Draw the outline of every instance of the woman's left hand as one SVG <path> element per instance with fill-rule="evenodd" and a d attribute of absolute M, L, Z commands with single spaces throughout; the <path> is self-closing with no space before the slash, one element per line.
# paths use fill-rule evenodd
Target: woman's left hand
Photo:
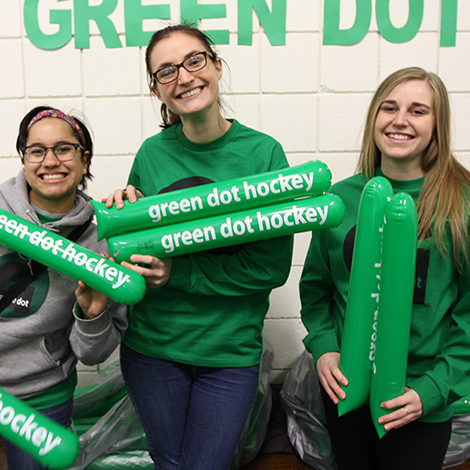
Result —
<path fill-rule="evenodd" d="M 386 401 L 381 404 L 381 407 L 386 410 L 390 409 L 394 409 L 396 410 L 379 418 L 379 423 L 384 424 L 385 430 L 390 431 L 388 430 L 399 428 L 421 417 L 423 413 L 423 409 L 421 399 L 417 392 L 407 387 L 404 394 L 394 399 Z"/>
<path fill-rule="evenodd" d="M 78 286 L 75 291 L 76 298 L 79 305 L 83 313 L 84 319 L 91 319 L 95 318 L 105 311 L 109 298 L 105 295 L 87 286 L 81 281 L 78 281 Z"/>

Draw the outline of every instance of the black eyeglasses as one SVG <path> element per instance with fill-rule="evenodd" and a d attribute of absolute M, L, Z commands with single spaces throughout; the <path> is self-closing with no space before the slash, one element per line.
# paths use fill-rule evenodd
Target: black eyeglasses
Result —
<path fill-rule="evenodd" d="M 28 146 L 22 149 L 22 153 L 29 163 L 42 163 L 46 155 L 48 150 L 52 150 L 57 159 L 62 162 L 68 161 L 72 160 L 75 156 L 78 148 L 82 149 L 84 152 L 84 148 L 79 144 L 75 143 L 64 143 L 49 147 L 45 147 L 40 145 L 36 145 Z"/>
<path fill-rule="evenodd" d="M 208 51 L 204 51 L 193 54 L 183 61 L 182 63 L 163 67 L 155 72 L 152 76 L 155 80 L 161 84 L 166 84 L 170 83 L 174 81 L 179 77 L 179 71 L 180 67 L 183 67 L 186 71 L 190 72 L 195 72 L 200 70 L 204 68 L 207 64 L 207 58 L 208 54 L 212 59 L 212 55 Z"/>

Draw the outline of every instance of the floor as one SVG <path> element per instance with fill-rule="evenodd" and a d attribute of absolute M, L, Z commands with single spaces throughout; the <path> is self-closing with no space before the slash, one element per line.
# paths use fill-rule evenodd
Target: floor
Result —
<path fill-rule="evenodd" d="M 311 467 L 304 464 L 293 454 L 261 454 L 248 464 L 241 467 L 241 470 L 263 470 L 310 470 Z"/>
<path fill-rule="evenodd" d="M 243 466 L 240 470 L 309 470 L 312 468 L 305 465 L 293 454 L 283 453 L 279 453 L 275 454 L 261 454 L 248 464 Z M 1 438 L 0 439 L 0 470 L 8 470 L 8 468 Z M 451 467 L 447 470 L 470 470 L 470 460 L 462 465 Z"/>
<path fill-rule="evenodd" d="M 280 386 L 276 385 L 272 385 L 273 398 L 272 411 L 267 430 L 267 434 L 260 452 L 256 458 L 249 463 L 241 467 L 240 470 L 312 470 L 312 468 L 303 463 L 294 453 L 287 436 L 287 431 L 286 418 L 279 401 L 279 394 Z M 3 447 L 3 443 L 0 436 L 0 470 L 8 470 L 8 467 Z M 470 461 L 454 467 L 448 467 L 448 470 L 470 470 Z"/>
<path fill-rule="evenodd" d="M 311 470 L 311 467 L 304 464 L 293 454 L 265 454 L 257 456 L 254 461 L 240 468 L 240 470 Z M 447 470 L 470 470 L 470 461 L 461 465 L 447 468 Z"/>

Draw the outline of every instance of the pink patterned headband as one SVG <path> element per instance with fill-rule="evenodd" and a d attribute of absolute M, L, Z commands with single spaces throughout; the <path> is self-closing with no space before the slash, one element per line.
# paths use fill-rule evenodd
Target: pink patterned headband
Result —
<path fill-rule="evenodd" d="M 30 122 L 27 128 L 27 132 L 31 128 L 33 124 L 46 117 L 49 117 L 61 119 L 65 121 L 76 131 L 80 138 L 82 144 L 86 149 L 86 140 L 83 132 L 76 120 L 72 117 L 58 110 L 48 109 L 50 110 L 44 110 L 35 115 Z"/>

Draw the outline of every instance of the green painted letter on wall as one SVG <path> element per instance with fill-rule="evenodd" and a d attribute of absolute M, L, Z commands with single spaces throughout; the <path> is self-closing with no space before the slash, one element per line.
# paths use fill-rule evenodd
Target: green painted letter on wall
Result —
<path fill-rule="evenodd" d="M 252 45 L 252 12 L 254 10 L 272 46 L 273 45 L 286 45 L 286 0 L 272 0 L 272 12 L 269 8 L 264 0 L 238 0 L 238 45 Z"/>
<path fill-rule="evenodd" d="M 354 24 L 351 28 L 342 30 L 339 28 L 340 22 L 340 0 L 325 0 L 324 7 L 324 26 L 323 45 L 353 45 L 359 43 L 366 35 L 370 26 L 372 13 L 371 0 L 356 0 L 356 16 Z"/>
<path fill-rule="evenodd" d="M 25 0 L 24 5 L 24 20 L 26 32 L 30 40 L 36 47 L 47 50 L 59 49 L 65 45 L 72 39 L 71 16 L 71 11 L 67 10 L 50 10 L 50 20 L 51 24 L 59 24 L 59 31 L 53 34 L 46 34 L 42 32 L 39 26 L 38 14 L 39 0 Z"/>
<path fill-rule="evenodd" d="M 198 25 L 200 19 L 219 18 L 226 18 L 226 4 L 203 5 L 199 5 L 197 0 L 180 0 L 181 16 L 181 21 Z M 213 30 L 207 31 L 204 32 L 212 39 L 215 44 L 229 44 L 229 30 Z"/>
<path fill-rule="evenodd" d="M 125 14 L 126 46 L 138 46 L 142 47 L 147 46 L 154 31 L 143 31 L 142 26 L 142 21 L 145 19 L 170 19 L 171 17 L 169 5 L 142 5 L 140 0 L 125 0 L 124 6 Z"/>
<path fill-rule="evenodd" d="M 390 0 L 376 0 L 376 15 L 378 27 L 381 34 L 386 40 L 392 43 L 404 43 L 409 41 L 415 37 L 421 25 L 423 17 L 423 0 L 409 0 L 409 15 L 407 23 L 401 28 L 395 28 L 392 24 L 390 18 Z"/>
<path fill-rule="evenodd" d="M 441 0 L 441 32 L 440 47 L 454 47 L 456 44 L 457 16 L 457 0 Z"/>
<path fill-rule="evenodd" d="M 99 29 L 100 33 L 107 48 L 118 48 L 122 47 L 121 41 L 113 23 L 109 16 L 116 8 L 118 0 L 102 0 L 102 4 L 95 6 L 89 6 L 89 0 L 74 0 L 75 26 L 75 47 L 81 49 L 85 49 L 90 47 L 90 38 L 89 21 L 94 20 Z"/>

